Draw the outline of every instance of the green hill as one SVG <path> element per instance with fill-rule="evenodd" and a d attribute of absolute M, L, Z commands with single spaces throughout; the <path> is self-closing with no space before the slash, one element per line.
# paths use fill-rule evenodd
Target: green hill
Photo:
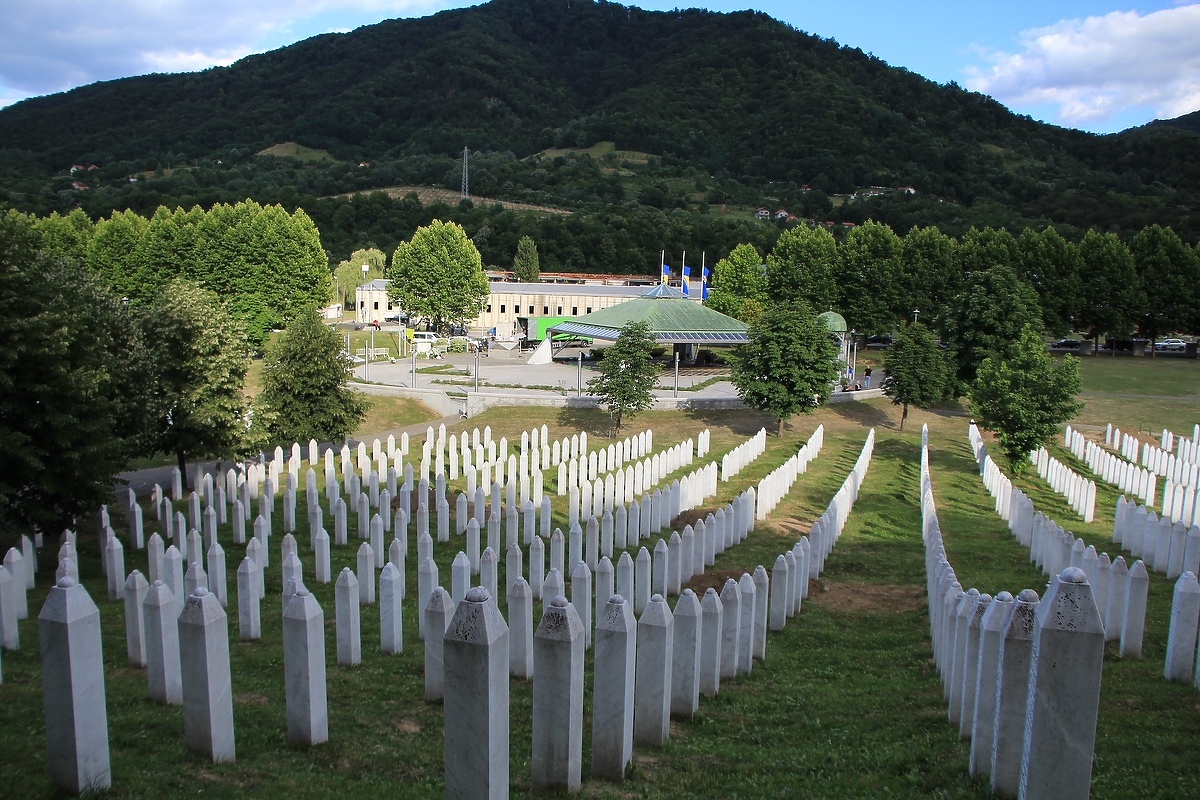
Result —
<path fill-rule="evenodd" d="M 11 205 L 42 212 L 79 203 L 93 215 L 118 207 L 245 198 L 300 203 L 312 198 L 407 184 L 458 189 L 462 146 L 472 149 L 472 194 L 576 210 L 638 206 L 691 210 L 762 206 L 854 222 L 873 216 L 904 230 L 914 224 L 1062 225 L 1065 229 L 1136 229 L 1153 222 L 1170 225 L 1192 242 L 1200 237 L 1200 153 L 1195 135 L 1167 124 L 1103 137 L 1041 124 L 954 84 L 942 86 L 834 41 L 803 33 L 760 13 L 650 12 L 606 2 L 543 0 L 493 0 L 485 5 L 321 36 L 202 73 L 127 78 L 25 101 L 0 111 L 0 188 Z M 829 196 L 871 186 L 914 188 L 851 203 L 829 202 Z M 263 159 L 252 155 L 281 142 L 294 142 L 306 157 Z M 132 185 L 127 176 L 182 163 L 195 169 Z M 94 166 L 83 197 L 69 172 L 72 165 Z M 312 158 L 312 151 L 327 151 L 330 161 Z"/>

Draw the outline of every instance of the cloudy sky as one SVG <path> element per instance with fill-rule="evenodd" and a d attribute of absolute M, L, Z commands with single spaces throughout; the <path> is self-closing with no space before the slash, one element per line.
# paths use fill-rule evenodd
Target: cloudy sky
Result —
<path fill-rule="evenodd" d="M 708 0 L 646 1 L 629 3 L 655 11 L 697 5 L 719 12 L 755 8 L 800 29 L 861 49 L 941 83 L 952 81 L 995 97 L 1015 111 L 1054 123 L 1099 132 L 1110 132 L 1200 109 L 1200 4 L 1174 0 L 973 0 L 969 2 L 941 0 Z M 0 0 L 0 106 L 98 81 L 154 72 L 188 71 L 229 64 L 246 55 L 271 50 L 320 33 L 349 30 L 388 18 L 418 16 L 475 4 L 469 0 Z"/>

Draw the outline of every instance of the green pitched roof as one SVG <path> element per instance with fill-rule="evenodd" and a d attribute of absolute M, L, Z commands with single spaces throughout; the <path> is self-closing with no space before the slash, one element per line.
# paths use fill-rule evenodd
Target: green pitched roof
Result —
<path fill-rule="evenodd" d="M 656 287 L 644 296 L 568 320 L 553 327 L 552 331 L 600 339 L 615 340 L 626 323 L 633 321 L 647 322 L 652 335 L 659 342 L 738 344 L 748 341 L 746 324 L 706 307 L 690 299 L 683 299 L 676 290 L 664 291 Z"/>

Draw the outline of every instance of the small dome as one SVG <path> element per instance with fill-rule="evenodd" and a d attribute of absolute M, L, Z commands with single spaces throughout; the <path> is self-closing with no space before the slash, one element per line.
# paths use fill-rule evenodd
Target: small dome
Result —
<path fill-rule="evenodd" d="M 817 316 L 827 327 L 831 333 L 845 333 L 848 329 L 847 324 L 844 318 L 839 314 L 831 310 Z"/>

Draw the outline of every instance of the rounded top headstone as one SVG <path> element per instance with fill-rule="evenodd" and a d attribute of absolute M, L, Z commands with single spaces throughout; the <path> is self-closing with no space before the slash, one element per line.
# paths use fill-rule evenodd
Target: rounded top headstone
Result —
<path fill-rule="evenodd" d="M 609 605 L 621 605 L 625 603 L 625 600 L 622 595 L 615 593 L 610 596 L 609 600 L 607 601 Z"/>
<path fill-rule="evenodd" d="M 165 585 L 163 581 L 161 580 L 155 580 L 151 585 L 153 586 L 151 587 L 156 587 Z"/>
<path fill-rule="evenodd" d="M 664 598 L 661 594 L 657 594 L 652 595 L 651 600 L 652 603 L 660 603 L 664 602 Z"/>
<path fill-rule="evenodd" d="M 1087 583 L 1087 578 L 1086 574 L 1081 568 L 1075 567 L 1067 567 L 1059 574 L 1059 578 L 1062 582 L 1076 584 Z"/>
<path fill-rule="evenodd" d="M 682 591 L 681 596 L 686 597 L 694 597 L 695 595 L 694 591 L 690 588 L 686 588 Z"/>
<path fill-rule="evenodd" d="M 551 607 L 558 608 L 564 608 L 570 603 L 565 596 L 560 595 L 553 598 L 550 603 Z"/>
<path fill-rule="evenodd" d="M 1019 601 L 1027 603 L 1034 603 L 1039 602 L 1039 597 L 1035 590 L 1027 588 L 1020 591 L 1016 599 Z"/>
<path fill-rule="evenodd" d="M 1005 590 L 1001 590 L 1003 591 L 998 592 L 994 599 L 995 601 L 1000 602 L 1010 602 L 1014 599 L 1011 593 Z"/>
<path fill-rule="evenodd" d="M 469 602 L 474 603 L 482 603 L 486 602 L 490 599 L 490 595 L 484 587 L 480 586 L 476 586 L 469 589 L 466 594 L 464 599 Z"/>
<path fill-rule="evenodd" d="M 209 593 L 208 589 L 203 586 L 199 586 L 193 591 L 193 596 L 198 598 L 202 598 L 208 595 Z"/>
<path fill-rule="evenodd" d="M 301 597 L 305 597 L 310 594 L 308 590 L 301 584 L 296 587 L 295 596 Z"/>
<path fill-rule="evenodd" d="M 717 595 L 716 589 L 712 587 L 706 588 L 705 594 L 706 596 L 711 595 Z"/>
<path fill-rule="evenodd" d="M 64 589 L 68 589 L 76 585 L 76 581 L 71 575 L 65 575 L 56 582 L 56 587 Z"/>

